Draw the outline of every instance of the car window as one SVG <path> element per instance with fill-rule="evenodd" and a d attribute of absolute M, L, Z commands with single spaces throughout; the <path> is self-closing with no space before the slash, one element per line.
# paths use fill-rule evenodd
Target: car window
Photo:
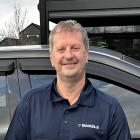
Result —
<path fill-rule="evenodd" d="M 4 76 L 0 76 L 0 107 L 5 107 L 6 105 L 6 77 Z"/>
<path fill-rule="evenodd" d="M 30 75 L 30 77 L 31 87 L 34 88 L 39 87 L 43 85 L 47 85 L 52 82 L 53 78 L 54 80 L 55 75 Z"/>
<path fill-rule="evenodd" d="M 7 89 L 6 81 L 6 77 L 3 72 L 0 72 L 0 136 L 2 136 L 2 138 L 7 130 L 7 128 L 10 122 L 9 106 L 8 102 Z"/>
<path fill-rule="evenodd" d="M 115 85 L 110 83 L 95 79 L 91 78 L 89 78 L 93 85 L 98 89 L 116 98 L 120 103 L 126 115 L 130 129 L 132 133 L 140 130 L 140 99 L 140 95 L 137 94 L 131 91 Z M 30 80 L 32 88 L 35 88 L 40 86 L 43 85 L 51 83 L 55 76 L 56 75 L 30 75 Z"/>
<path fill-rule="evenodd" d="M 135 133 L 139 132 L 140 128 L 140 107 L 139 109 L 140 103 L 140 95 L 136 94 L 136 93 L 121 87 L 115 85 L 108 82 L 105 82 L 101 80 L 98 80 L 91 76 L 88 76 L 93 85 L 98 89 L 110 95 L 115 97 L 120 103 L 126 115 L 128 122 L 132 135 L 132 137 L 136 137 Z M 21 77 L 19 79 L 21 83 L 20 84 L 20 92 L 22 88 L 24 89 L 22 94 L 24 95 L 28 91 L 31 89 L 39 87 L 51 83 L 54 78 L 55 78 L 55 74 L 47 71 L 38 72 L 28 71 L 25 73 L 22 72 L 24 71 L 20 71 L 20 75 Z M 25 82 L 27 84 L 29 84 L 29 86 L 25 86 Z M 29 83 L 28 81 L 24 79 L 28 79 L 29 77 Z"/>
<path fill-rule="evenodd" d="M 137 94 L 133 92 L 123 88 L 110 83 L 95 79 L 91 78 L 90 79 L 90 80 L 94 86 L 95 87 L 100 90 L 107 94 L 108 94 L 116 98 L 120 103 L 126 115 L 128 122 L 132 135 L 135 133 L 140 131 L 140 95 Z"/>
<path fill-rule="evenodd" d="M 95 79 L 91 78 L 89 78 L 93 85 L 98 89 L 116 98 L 120 103 L 126 115 L 130 129 L 132 133 L 140 130 L 140 99 L 140 95 L 137 94 L 131 91 L 115 85 L 110 83 Z M 29 74 L 31 85 L 31 87 L 34 88 L 47 84 L 51 83 L 55 76 L 56 75 L 43 75 L 31 74 L 30 76 Z"/>

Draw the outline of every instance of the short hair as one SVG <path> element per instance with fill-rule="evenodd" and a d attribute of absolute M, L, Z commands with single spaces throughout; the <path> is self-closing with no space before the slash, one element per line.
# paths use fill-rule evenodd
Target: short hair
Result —
<path fill-rule="evenodd" d="M 67 20 L 65 21 L 60 21 L 53 29 L 50 33 L 49 38 L 49 42 L 50 52 L 52 51 L 53 47 L 53 35 L 56 33 L 60 32 L 61 30 L 72 31 L 76 31 L 81 32 L 83 40 L 84 45 L 86 50 L 90 49 L 89 48 L 89 41 L 86 29 L 83 27 L 82 26 L 82 25 L 75 20 Z"/>

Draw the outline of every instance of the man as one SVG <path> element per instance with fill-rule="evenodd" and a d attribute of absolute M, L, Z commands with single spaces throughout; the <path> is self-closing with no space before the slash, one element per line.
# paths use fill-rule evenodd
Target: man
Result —
<path fill-rule="evenodd" d="M 9 128 L 5 138 L 5 140 L 129 140 L 131 139 L 129 130 L 126 118 L 122 109 L 118 102 L 113 98 L 101 92 L 94 88 L 90 82 L 86 77 L 85 72 L 86 72 L 85 68 L 88 61 L 88 39 L 86 31 L 78 22 L 71 20 L 59 22 L 50 34 L 49 40 L 50 48 L 50 57 L 52 65 L 56 70 L 56 79 L 49 85 L 31 91 L 27 94 L 25 96 L 17 107 Z"/>

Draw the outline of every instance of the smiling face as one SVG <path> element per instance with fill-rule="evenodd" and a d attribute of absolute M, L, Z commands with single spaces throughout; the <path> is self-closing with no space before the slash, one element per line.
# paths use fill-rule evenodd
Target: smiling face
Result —
<path fill-rule="evenodd" d="M 50 56 L 52 64 L 52 65 L 56 70 L 57 74 L 57 78 L 63 79 L 70 78 L 80 78 L 84 76 L 85 74 L 85 67 L 88 57 L 88 53 L 84 45 L 81 33 L 77 31 L 68 31 L 62 30 L 59 32 L 54 34 L 53 37 L 53 47 Z"/>

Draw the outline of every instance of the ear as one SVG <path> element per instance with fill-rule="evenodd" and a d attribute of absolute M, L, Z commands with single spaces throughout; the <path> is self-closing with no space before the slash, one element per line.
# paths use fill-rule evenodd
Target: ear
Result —
<path fill-rule="evenodd" d="M 50 59 L 52 66 L 53 67 L 54 67 L 54 63 L 52 54 L 50 52 Z"/>
<path fill-rule="evenodd" d="M 86 54 L 86 63 L 88 63 L 88 60 L 89 56 L 88 55 L 88 51 Z"/>
<path fill-rule="evenodd" d="M 88 59 L 86 59 L 86 63 L 88 63 Z"/>

